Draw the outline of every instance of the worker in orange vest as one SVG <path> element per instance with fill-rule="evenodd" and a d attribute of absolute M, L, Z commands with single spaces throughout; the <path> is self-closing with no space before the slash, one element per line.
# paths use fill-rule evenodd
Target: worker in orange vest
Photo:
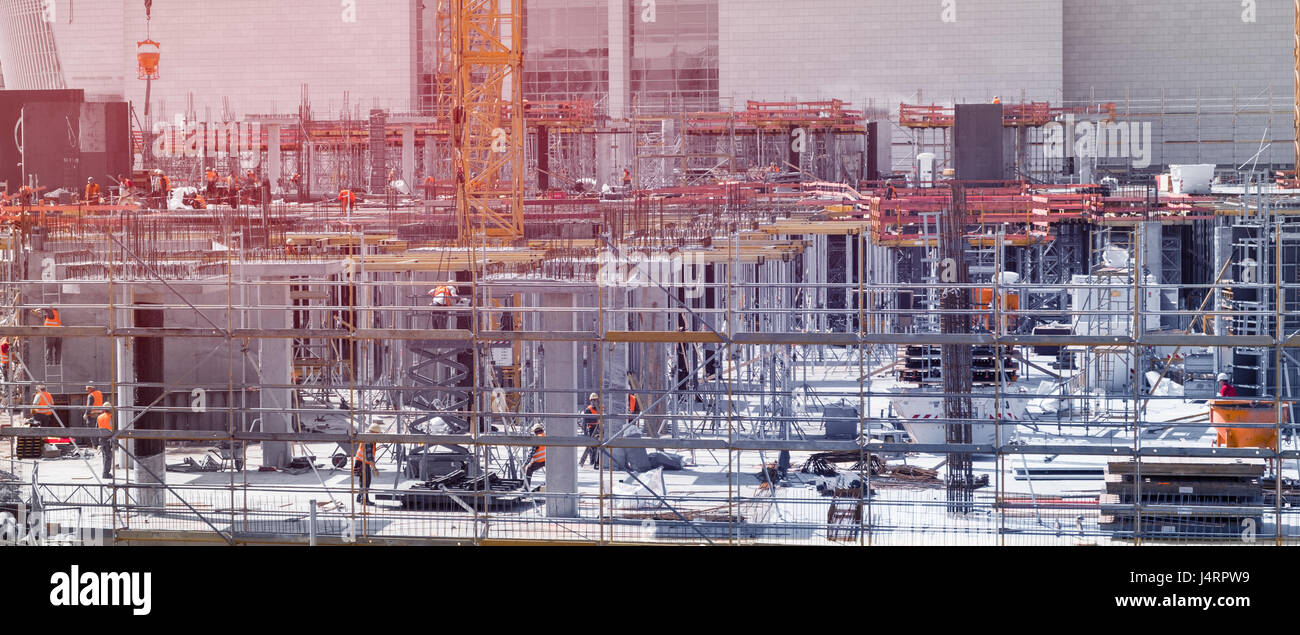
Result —
<path fill-rule="evenodd" d="M 622 181 L 624 187 L 630 187 L 632 183 L 632 178 L 629 169 L 626 168 L 623 170 Z"/>
<path fill-rule="evenodd" d="M 348 213 L 354 210 L 357 198 L 354 192 L 349 189 L 345 189 L 340 191 L 338 198 L 341 204 L 342 210 L 344 213 Z"/>
<path fill-rule="evenodd" d="M 373 504 L 368 495 L 368 490 L 372 481 L 372 471 L 375 465 L 375 454 L 376 448 L 374 443 L 358 443 L 356 452 L 354 456 L 353 472 L 360 480 L 360 489 L 355 501 L 368 506 Z M 382 425 L 377 423 L 370 425 L 369 433 L 380 433 L 384 430 Z"/>
<path fill-rule="evenodd" d="M 458 294 L 454 278 L 448 278 L 447 283 L 436 287 L 427 293 L 432 299 L 432 306 L 441 307 L 449 307 L 455 304 Z M 449 317 L 446 313 L 437 313 L 433 316 L 432 323 L 432 328 L 439 329 L 447 328 Z"/>
<path fill-rule="evenodd" d="M 88 177 L 85 189 L 85 203 L 88 205 L 97 205 L 102 204 L 101 187 L 95 182 L 93 177 Z"/>
<path fill-rule="evenodd" d="M 9 337 L 0 338 L 0 381 L 10 381 L 9 367 L 10 363 L 10 348 Z"/>
<path fill-rule="evenodd" d="M 36 387 L 36 394 L 33 404 L 33 417 L 36 427 L 54 427 L 56 421 L 54 415 L 52 397 L 43 384 Z"/>
<path fill-rule="evenodd" d="M 102 478 L 113 478 L 113 453 L 115 449 L 115 444 L 112 437 L 103 437 L 100 441 L 100 446 L 103 470 Z M 112 413 L 111 415 L 112 404 L 106 402 L 101 404 L 103 409 L 99 411 L 96 421 L 97 428 L 104 430 L 113 432 Z"/>
<path fill-rule="evenodd" d="M 47 336 L 45 339 L 45 362 L 47 366 L 61 365 L 61 338 L 54 336 Z M 60 315 L 58 309 L 50 307 L 32 310 L 43 318 L 43 326 L 48 327 L 62 327 Z"/>
<path fill-rule="evenodd" d="M 583 421 L 583 431 L 585 436 L 596 438 L 600 438 L 599 397 L 598 393 L 590 393 L 587 405 L 582 409 Z M 599 450 L 595 447 L 587 447 L 580 459 L 579 466 L 583 465 L 590 457 L 593 468 L 599 468 Z"/>
<path fill-rule="evenodd" d="M 436 197 L 436 179 L 431 175 L 427 175 L 423 181 L 423 187 L 425 191 L 425 199 L 432 199 Z"/>
<path fill-rule="evenodd" d="M 208 168 L 205 173 L 205 179 L 206 183 L 205 192 L 209 197 L 213 196 L 215 193 L 218 176 L 217 172 L 213 168 Z"/>
<path fill-rule="evenodd" d="M 545 467 L 545 445 L 540 445 L 532 448 L 530 455 L 530 460 L 525 472 L 526 478 L 531 479 L 532 474 L 537 470 Z M 545 436 L 543 427 L 539 425 L 535 427 L 533 431 L 536 436 L 541 437 Z"/>
<path fill-rule="evenodd" d="M 83 415 L 83 420 L 88 428 L 90 421 L 97 416 L 97 412 L 104 402 L 103 395 L 93 384 L 87 384 L 85 388 L 87 392 L 87 396 L 85 404 L 85 411 Z"/>

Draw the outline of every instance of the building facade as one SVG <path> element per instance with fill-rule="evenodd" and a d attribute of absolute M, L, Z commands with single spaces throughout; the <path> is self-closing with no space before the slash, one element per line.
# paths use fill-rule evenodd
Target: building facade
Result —
<path fill-rule="evenodd" d="M 1279 166 L 1292 163 L 1292 4 L 1278 1 L 1154 0 L 1136 5 L 1120 0 L 530 0 L 525 3 L 525 92 L 533 100 L 588 99 L 615 121 L 641 111 L 743 109 L 745 100 L 843 100 L 883 123 L 897 122 L 898 104 L 1041 101 L 1080 106 L 1113 103 L 1122 120 L 1150 125 L 1153 167 L 1179 162 Z M 149 37 L 162 43 L 161 78 L 152 85 L 152 108 L 159 118 L 190 112 L 201 120 L 258 113 L 296 113 L 305 96 L 317 117 L 362 116 L 373 106 L 403 113 L 426 108 L 439 58 L 435 12 L 446 0 L 287 0 L 283 2 L 157 3 L 149 25 L 137 0 L 4 0 L 5 29 L 15 29 L 22 11 L 46 14 L 58 57 L 21 55 L 14 38 L 6 37 L 0 55 L 6 86 L 29 89 L 33 77 L 62 77 L 68 87 L 85 89 L 88 97 L 125 98 L 140 106 L 145 83 L 135 78 L 135 43 Z M 895 163 L 913 140 L 895 130 Z"/>

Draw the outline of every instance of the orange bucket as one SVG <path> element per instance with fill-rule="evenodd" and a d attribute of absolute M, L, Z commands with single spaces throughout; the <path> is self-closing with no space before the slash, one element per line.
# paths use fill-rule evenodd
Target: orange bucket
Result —
<path fill-rule="evenodd" d="M 1246 400 L 1216 399 L 1210 401 L 1210 422 L 1215 425 L 1217 435 L 1216 445 L 1229 448 L 1252 447 L 1277 449 L 1277 433 L 1275 416 L 1276 412 L 1273 401 L 1256 401 Z M 1231 424 L 1266 424 L 1271 427 L 1232 427 Z M 1280 415 L 1285 424 L 1286 410 L 1281 410 Z"/>
<path fill-rule="evenodd" d="M 160 60 L 160 43 L 152 40 L 146 40 L 137 42 L 138 79 L 159 79 L 158 67 Z"/>

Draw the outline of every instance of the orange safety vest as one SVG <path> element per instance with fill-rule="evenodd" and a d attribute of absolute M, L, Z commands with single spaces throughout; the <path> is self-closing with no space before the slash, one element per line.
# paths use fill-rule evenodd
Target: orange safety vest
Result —
<path fill-rule="evenodd" d="M 98 428 L 111 431 L 113 429 L 112 424 L 112 415 L 107 412 L 103 412 L 98 416 L 96 420 Z"/>
<path fill-rule="evenodd" d="M 0 340 L 0 365 L 8 365 L 10 362 L 9 345 L 8 338 L 6 337 Z"/>
<path fill-rule="evenodd" d="M 366 447 L 367 445 L 371 446 L 371 456 L 373 456 L 374 449 L 373 448 L 374 444 L 358 443 L 358 447 L 353 459 L 357 463 L 362 463 L 373 466 L 373 461 L 366 458 Z"/>
<path fill-rule="evenodd" d="M 338 196 L 338 200 L 342 202 L 346 202 L 353 205 L 356 201 L 356 195 L 350 190 L 342 190 Z"/>
<path fill-rule="evenodd" d="M 205 175 L 208 183 L 215 183 L 218 177 L 216 171 L 212 170 L 208 170 Z"/>
<path fill-rule="evenodd" d="M 453 287 L 447 285 L 443 285 L 435 288 L 430 294 L 438 304 L 443 305 L 449 304 L 451 296 L 456 295 Z"/>
<path fill-rule="evenodd" d="M 62 327 L 59 311 L 56 309 L 51 309 L 52 315 L 44 319 L 43 325 L 47 327 Z"/>
<path fill-rule="evenodd" d="M 633 394 L 628 394 L 628 409 L 629 413 L 638 413 L 639 411 L 638 402 L 636 396 Z"/>
<path fill-rule="evenodd" d="M 529 463 L 545 463 L 545 446 L 538 446 L 532 455 Z M 545 434 L 543 433 L 536 436 L 545 436 Z"/>
<path fill-rule="evenodd" d="M 54 414 L 52 408 L 52 397 L 47 391 L 41 391 L 37 393 L 34 405 L 39 406 L 33 410 L 33 413 L 50 415 Z"/>
<path fill-rule="evenodd" d="M 95 407 L 103 405 L 103 395 L 101 391 L 97 390 L 93 390 L 88 393 L 91 399 L 91 406 Z"/>

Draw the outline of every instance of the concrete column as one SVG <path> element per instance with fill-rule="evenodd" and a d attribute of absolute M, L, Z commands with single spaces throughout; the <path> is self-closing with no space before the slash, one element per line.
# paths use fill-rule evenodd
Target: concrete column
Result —
<path fill-rule="evenodd" d="M 133 413 L 129 410 L 134 404 L 134 388 L 122 384 L 133 383 L 135 375 L 133 359 L 129 344 L 130 338 L 118 337 L 113 339 L 115 360 L 114 379 L 118 386 L 112 402 L 115 406 L 114 421 L 119 430 L 132 429 Z M 119 445 L 116 451 L 116 465 L 128 469 L 132 467 L 127 451 L 134 453 L 133 441 L 127 439 L 125 443 L 126 451 Z M 119 328 L 132 325 L 132 311 L 128 309 L 116 309 L 115 324 Z M 130 293 L 123 293 L 118 303 L 130 304 Z"/>
<path fill-rule="evenodd" d="M 574 418 L 548 418 L 544 424 L 546 436 L 573 436 L 577 434 L 576 415 L 578 408 L 577 393 L 566 392 L 579 389 L 575 380 L 578 362 L 574 343 L 547 342 L 543 362 L 545 381 L 545 413 L 575 413 Z M 577 494 L 577 455 L 574 447 L 546 446 L 546 490 L 548 494 Z M 577 497 L 565 498 L 548 498 L 546 509 L 547 517 L 578 517 Z M 544 331 L 564 331 L 572 328 L 572 315 L 560 312 L 545 313 L 542 319 Z M 542 295 L 544 307 L 573 306 L 574 295 L 559 293 L 546 293 Z"/>
<path fill-rule="evenodd" d="M 267 176 L 270 181 L 272 193 L 278 194 L 282 193 L 279 183 L 281 175 L 281 135 L 280 124 L 267 124 L 267 131 Z"/>
<path fill-rule="evenodd" d="M 624 0 L 610 0 L 607 13 L 608 17 L 608 114 L 615 126 L 631 114 L 630 67 L 630 20 L 628 3 Z M 596 176 L 597 186 L 606 183 L 613 185 L 621 184 L 620 177 L 622 168 L 630 166 L 634 141 L 630 134 L 598 135 L 597 161 L 598 171 Z"/>
<path fill-rule="evenodd" d="M 608 69 L 609 81 L 608 106 L 610 118 L 617 119 L 626 117 L 630 111 L 630 36 L 628 6 L 627 0 L 610 0 L 608 8 Z"/>
<path fill-rule="evenodd" d="M 259 361 L 262 385 L 288 385 L 292 383 L 291 355 L 292 339 L 282 338 L 260 338 L 259 343 Z M 291 389 L 263 387 L 261 391 L 261 406 L 279 411 L 261 413 L 263 432 L 291 432 L 292 416 L 284 410 L 292 407 Z M 262 444 L 263 455 L 262 466 L 282 468 L 288 464 L 291 458 L 290 442 L 267 441 Z M 259 302 L 265 306 L 284 306 L 289 304 L 288 285 L 269 285 L 258 288 Z M 259 310 L 261 328 L 276 329 L 289 328 L 289 311 L 282 309 Z M 270 278 L 270 282 L 279 282 L 284 278 Z"/>
<path fill-rule="evenodd" d="M 417 188 L 415 160 L 416 141 L 414 124 L 405 124 L 402 129 L 402 178 L 413 193 L 417 192 Z"/>
<path fill-rule="evenodd" d="M 435 155 L 434 149 L 435 145 L 431 138 L 426 137 L 423 148 L 423 158 L 424 164 L 422 176 L 432 175 L 436 176 Z M 421 177 L 420 184 L 423 185 L 423 180 Z"/>

